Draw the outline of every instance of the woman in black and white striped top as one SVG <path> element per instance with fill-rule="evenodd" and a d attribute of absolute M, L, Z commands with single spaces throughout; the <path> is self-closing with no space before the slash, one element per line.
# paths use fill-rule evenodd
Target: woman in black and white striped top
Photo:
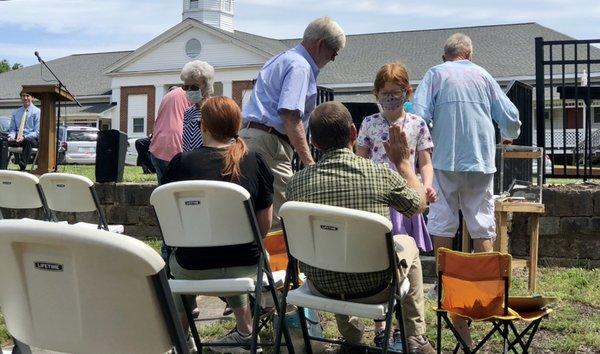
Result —
<path fill-rule="evenodd" d="M 184 114 L 182 144 L 183 152 L 194 150 L 202 146 L 202 137 L 200 128 L 201 124 L 201 116 L 200 109 L 203 102 L 211 96 L 214 92 L 213 84 L 214 80 L 214 68 L 206 62 L 195 60 L 186 64 L 182 70 L 181 77 L 184 83 L 183 88 L 186 92 L 187 98 L 193 105 L 186 110 Z"/>

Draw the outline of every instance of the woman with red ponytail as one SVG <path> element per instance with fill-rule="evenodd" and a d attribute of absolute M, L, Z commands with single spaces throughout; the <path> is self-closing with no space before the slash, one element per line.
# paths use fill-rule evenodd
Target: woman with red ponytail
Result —
<path fill-rule="evenodd" d="M 272 218 L 273 176 L 267 164 L 259 154 L 249 151 L 243 139 L 237 135 L 242 123 L 242 117 L 240 107 L 230 98 L 220 96 L 207 99 L 202 105 L 201 110 L 202 121 L 201 128 L 203 146 L 193 150 L 176 155 L 169 164 L 161 180 L 162 184 L 186 180 L 215 180 L 236 183 L 247 189 L 250 195 L 263 238 L 270 229 Z M 255 244 L 202 248 L 177 248 L 169 258 L 170 270 L 176 279 L 210 279 L 244 277 L 255 277 L 259 254 Z M 236 318 L 236 328 L 220 341 L 229 343 L 239 343 L 242 348 L 249 347 L 251 341 L 252 321 L 247 295 L 226 297 L 227 303 L 232 309 Z M 214 347 L 213 351 L 232 351 L 232 347 Z M 195 305 L 194 296 L 187 298 L 191 305 Z"/>

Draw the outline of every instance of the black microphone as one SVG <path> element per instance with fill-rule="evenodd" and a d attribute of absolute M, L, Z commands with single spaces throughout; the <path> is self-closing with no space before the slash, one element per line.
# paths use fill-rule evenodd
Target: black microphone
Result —
<path fill-rule="evenodd" d="M 39 60 L 37 61 L 41 63 L 42 61 L 41 57 L 39 56 L 39 52 L 37 51 L 35 51 L 34 54 L 37 58 Z"/>

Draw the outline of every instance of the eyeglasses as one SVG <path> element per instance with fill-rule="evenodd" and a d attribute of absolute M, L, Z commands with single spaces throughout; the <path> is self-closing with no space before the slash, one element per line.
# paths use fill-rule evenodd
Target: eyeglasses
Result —
<path fill-rule="evenodd" d="M 398 97 L 404 96 L 405 94 L 405 92 L 401 90 L 396 90 L 394 91 L 380 91 L 379 94 L 381 96 L 385 96 L 390 95 Z"/>
<path fill-rule="evenodd" d="M 196 85 L 183 85 L 182 88 L 185 91 L 196 91 L 200 90 L 200 87 Z"/>

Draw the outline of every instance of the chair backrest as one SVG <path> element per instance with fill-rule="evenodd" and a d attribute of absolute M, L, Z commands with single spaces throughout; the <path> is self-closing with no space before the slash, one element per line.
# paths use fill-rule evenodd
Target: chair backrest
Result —
<path fill-rule="evenodd" d="M 390 263 L 388 244 L 392 244 L 390 240 L 392 225 L 388 219 L 378 214 L 352 209 L 302 202 L 285 202 L 280 210 L 289 251 L 293 257 L 306 264 L 325 270 L 348 273 L 376 272 L 389 269 Z"/>
<path fill-rule="evenodd" d="M 249 192 L 239 185 L 231 183 L 218 181 L 201 181 L 195 180 L 176 182 L 162 185 L 155 189 L 150 198 L 150 202 L 154 207 L 161 229 L 165 243 L 173 247 L 206 247 L 242 244 L 256 241 L 256 235 L 253 228 L 254 220 L 250 220 L 249 216 L 252 209 Z"/>
<path fill-rule="evenodd" d="M 41 176 L 39 180 L 47 200 L 48 206 L 51 210 L 65 212 L 84 212 L 99 211 L 93 197 L 92 191 L 93 183 L 89 178 L 78 175 L 63 173 L 47 173 Z"/>
<path fill-rule="evenodd" d="M 48 350 L 72 353 L 164 353 L 172 347 L 169 331 L 174 321 L 168 322 L 161 307 L 164 303 L 155 286 L 157 275 L 164 275 L 164 262 L 157 252 L 142 242 L 132 238 L 97 230 L 86 229 L 71 225 L 30 220 L 0 220 L 0 304 L 10 335 L 29 345 Z"/>
<path fill-rule="evenodd" d="M 23 172 L 4 170 L 0 170 L 0 207 L 14 209 L 34 209 L 44 207 L 42 199 L 40 195 L 38 187 L 39 181 L 37 177 L 31 174 Z"/>
<path fill-rule="evenodd" d="M 506 306 L 511 272 L 511 255 L 496 252 L 482 253 L 465 253 L 454 251 L 441 247 L 438 251 L 438 258 L 437 262 L 439 275 L 440 288 L 442 292 L 442 309 L 461 314 L 473 319 L 484 319 L 489 317 L 506 315 L 509 310 Z"/>

